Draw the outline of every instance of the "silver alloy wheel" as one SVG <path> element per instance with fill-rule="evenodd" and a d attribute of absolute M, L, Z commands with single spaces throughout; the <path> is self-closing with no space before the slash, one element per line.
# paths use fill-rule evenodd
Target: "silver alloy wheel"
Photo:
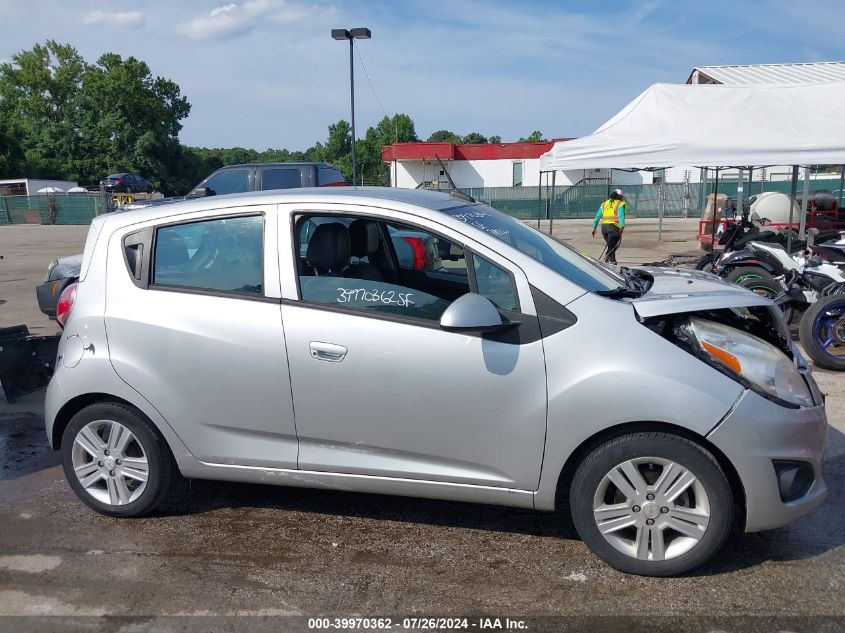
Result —
<path fill-rule="evenodd" d="M 149 465 L 144 448 L 136 436 L 125 426 L 115 421 L 107 420 L 98 420 L 85 425 L 75 436 L 72 451 L 72 462 L 75 474 L 83 488 L 97 501 L 111 505 L 126 505 L 138 499 L 146 487 L 149 474 Z"/>
<path fill-rule="evenodd" d="M 606 540 L 618 551 L 640 560 L 659 561 L 675 558 L 691 550 L 704 536 L 710 521 L 710 503 L 704 487 L 693 473 L 676 462 L 656 457 L 643 457 L 626 461 L 616 466 L 603 477 L 593 497 L 593 512 L 595 523 Z"/>

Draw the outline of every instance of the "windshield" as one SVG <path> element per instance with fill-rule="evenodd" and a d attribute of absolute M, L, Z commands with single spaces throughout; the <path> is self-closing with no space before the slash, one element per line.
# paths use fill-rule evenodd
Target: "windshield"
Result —
<path fill-rule="evenodd" d="M 569 246 L 528 226 L 522 222 L 483 204 L 473 204 L 442 210 L 448 215 L 480 230 L 505 243 L 583 288 L 589 291 L 611 291 L 625 285 L 625 279 L 598 264 Z"/>

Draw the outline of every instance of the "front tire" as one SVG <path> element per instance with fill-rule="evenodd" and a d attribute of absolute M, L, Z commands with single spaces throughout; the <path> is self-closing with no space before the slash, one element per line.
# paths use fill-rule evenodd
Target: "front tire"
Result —
<path fill-rule="evenodd" d="M 802 317 L 799 324 L 799 337 L 801 344 L 816 366 L 836 371 L 845 371 L 845 294 L 835 294 L 818 300 L 809 306 Z"/>
<path fill-rule="evenodd" d="M 65 476 L 76 494 L 89 507 L 104 515 L 122 517 L 137 517 L 149 513 L 163 501 L 170 489 L 174 473 L 173 458 L 167 443 L 151 422 L 137 409 L 121 403 L 103 402 L 85 407 L 73 417 L 64 432 L 61 447 Z"/>
<path fill-rule="evenodd" d="M 689 572 L 706 562 L 721 548 L 731 530 L 734 514 L 734 502 L 730 486 L 716 459 L 701 446 L 681 436 L 657 432 L 639 432 L 617 437 L 602 444 L 589 453 L 577 469 L 570 488 L 570 502 L 576 530 L 589 549 L 615 569 L 628 573 L 647 576 L 672 576 Z"/>

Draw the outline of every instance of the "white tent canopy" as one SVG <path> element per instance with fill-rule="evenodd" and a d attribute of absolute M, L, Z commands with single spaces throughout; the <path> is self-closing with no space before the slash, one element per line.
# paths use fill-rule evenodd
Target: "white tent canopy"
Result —
<path fill-rule="evenodd" d="M 654 84 L 591 135 L 570 141 L 556 142 L 550 151 L 541 156 L 541 171 L 599 168 L 632 169 L 662 168 L 683 165 L 705 167 L 791 165 L 845 164 L 845 81 L 821 84 L 778 86 L 772 85 L 752 86 Z"/>

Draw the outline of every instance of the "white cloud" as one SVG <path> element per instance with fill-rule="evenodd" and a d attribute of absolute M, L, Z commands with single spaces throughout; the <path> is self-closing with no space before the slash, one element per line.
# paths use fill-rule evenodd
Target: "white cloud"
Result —
<path fill-rule="evenodd" d="M 247 0 L 241 4 L 231 3 L 217 7 L 207 14 L 192 19 L 178 26 L 177 31 L 193 39 L 230 39 L 248 34 L 257 26 L 267 20 L 283 24 L 299 24 L 322 22 L 334 17 L 337 13 L 336 9 L 297 4 L 283 0 Z"/>
<path fill-rule="evenodd" d="M 122 28 L 138 27 L 144 24 L 144 18 L 143 13 L 139 11 L 123 12 L 111 12 L 96 10 L 89 12 L 83 20 L 83 24 L 112 26 Z"/>

